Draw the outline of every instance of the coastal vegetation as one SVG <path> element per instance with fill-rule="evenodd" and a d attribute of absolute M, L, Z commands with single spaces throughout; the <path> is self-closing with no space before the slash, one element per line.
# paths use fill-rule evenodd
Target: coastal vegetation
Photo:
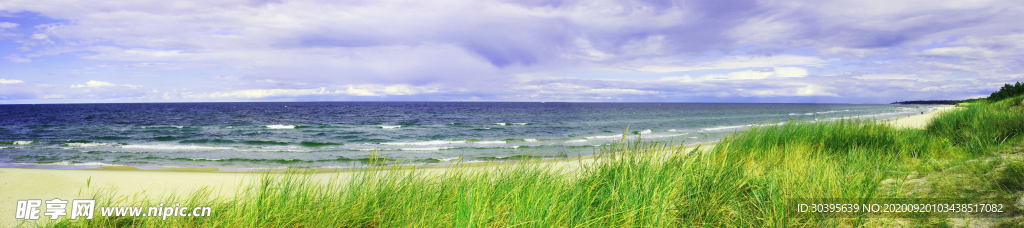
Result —
<path fill-rule="evenodd" d="M 638 140 L 603 146 L 599 157 L 558 161 L 527 159 L 482 166 L 460 164 L 433 170 L 406 166 L 392 160 L 383 160 L 352 172 L 352 176 L 331 181 L 314 180 L 303 170 L 261 173 L 258 182 L 241 190 L 233 198 L 216 198 L 206 190 L 163 199 L 136 199 L 109 191 L 96 191 L 99 205 L 152 206 L 167 202 L 213 206 L 212 217 L 167 218 L 153 217 L 98 217 L 92 220 L 67 220 L 47 225 L 53 227 L 529 227 L 663 227 L 696 226 L 784 227 L 797 226 L 934 226 L 979 225 L 1010 227 L 1023 226 L 1024 181 L 1024 94 L 1006 98 L 978 100 L 935 116 L 925 129 L 898 128 L 873 120 L 790 121 L 783 124 L 764 123 L 721 139 L 717 144 L 694 148 L 675 144 L 655 143 Z M 895 198 L 939 198 L 1006 204 L 999 216 L 970 214 L 916 213 L 897 216 L 881 213 L 799 213 L 794 210 L 793 199 L 853 199 L 869 203 Z"/>
<path fill-rule="evenodd" d="M 1009 98 L 1024 94 L 1024 86 L 1019 82 L 1014 83 L 1016 84 L 1011 84 L 1007 83 L 998 91 L 992 93 L 988 98 L 991 101 L 998 101 Z"/>

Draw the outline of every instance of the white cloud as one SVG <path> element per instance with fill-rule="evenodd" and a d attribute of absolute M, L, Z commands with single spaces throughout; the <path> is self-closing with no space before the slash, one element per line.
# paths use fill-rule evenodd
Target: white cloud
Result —
<path fill-rule="evenodd" d="M 717 80 L 758 80 L 767 79 L 771 77 L 784 78 L 797 78 L 806 77 L 808 74 L 808 70 L 804 68 L 794 67 L 775 67 L 773 71 L 761 71 L 755 70 L 739 71 L 726 74 L 714 74 L 701 77 L 694 79 L 689 76 L 690 75 L 679 77 L 680 76 L 664 77 L 658 80 L 667 80 L 688 82 L 694 80 L 698 81 Z"/>
<path fill-rule="evenodd" d="M 774 74 L 771 72 L 766 72 L 749 70 L 747 71 L 743 71 L 735 72 L 724 75 L 716 75 L 706 76 L 699 79 L 706 80 L 749 80 L 764 79 Z"/>
<path fill-rule="evenodd" d="M 72 85 L 71 88 L 94 87 L 115 86 L 117 86 L 117 85 L 112 83 L 101 81 L 93 80 L 89 80 L 86 84 L 82 85 L 83 84 Z"/>
<path fill-rule="evenodd" d="M 322 87 L 321 88 L 311 89 L 262 89 L 242 90 L 227 92 L 218 92 L 210 94 L 205 97 L 212 98 L 255 98 L 278 97 L 291 97 L 315 95 L 336 94 L 338 91 L 331 92 Z"/>
<path fill-rule="evenodd" d="M 19 25 L 17 23 L 7 22 L 0 22 L 0 31 L 7 29 L 10 29 L 15 28 Z"/>
<path fill-rule="evenodd" d="M 369 90 L 356 88 L 349 86 L 345 93 L 350 95 L 357 96 L 380 96 L 375 93 Z"/>
<path fill-rule="evenodd" d="M 22 63 L 26 63 L 31 62 L 31 59 L 25 58 L 23 58 L 15 54 L 11 54 L 5 57 L 5 58 L 12 62 Z"/>
<path fill-rule="evenodd" d="M 384 89 L 384 93 L 390 95 L 410 95 L 417 94 L 417 92 L 415 91 L 407 85 L 391 85 L 393 86 L 388 86 Z"/>
<path fill-rule="evenodd" d="M 14 84 L 23 83 L 23 81 L 22 80 L 10 79 L 0 79 L 0 84 Z"/>
<path fill-rule="evenodd" d="M 427 93 L 437 93 L 437 89 L 419 86 L 414 86 L 403 84 L 386 86 L 380 85 L 351 85 L 344 89 L 330 89 L 325 87 L 306 89 L 251 89 L 209 93 L 180 92 L 180 97 L 191 99 L 218 99 L 223 98 L 246 99 L 277 98 L 292 98 L 306 96 L 360 96 L 364 97 L 369 96 L 396 95 L 411 95 Z M 170 99 L 174 98 L 171 93 L 166 93 L 161 96 L 164 99 Z"/>
<path fill-rule="evenodd" d="M 774 72 L 775 74 L 773 75 L 780 77 L 804 77 L 808 75 L 808 71 L 806 68 L 790 67 L 776 67 Z"/>
<path fill-rule="evenodd" d="M 619 95 L 624 94 L 639 95 L 656 94 L 660 93 L 657 91 L 649 91 L 633 89 L 626 89 L 616 88 L 610 89 L 606 88 L 604 89 L 591 89 L 587 90 L 587 93 L 593 93 L 601 95 Z"/>
<path fill-rule="evenodd" d="M 865 80 L 908 80 L 908 79 L 912 80 L 916 80 L 919 78 L 913 75 L 899 74 L 863 74 L 865 75 L 854 76 L 853 78 Z"/>
<path fill-rule="evenodd" d="M 960 47 L 949 47 L 928 49 L 921 52 L 925 55 L 960 57 L 982 59 L 997 57 L 1010 53 L 1001 53 L 983 48 L 967 47 L 962 46 Z"/>
<path fill-rule="evenodd" d="M 816 66 L 829 62 L 816 57 L 795 55 L 787 55 L 759 56 L 728 56 L 716 61 L 692 63 L 676 63 L 668 65 L 649 65 L 638 68 L 638 70 L 648 72 L 659 72 L 657 73 L 703 70 L 728 69 L 753 68 L 791 66 Z"/>

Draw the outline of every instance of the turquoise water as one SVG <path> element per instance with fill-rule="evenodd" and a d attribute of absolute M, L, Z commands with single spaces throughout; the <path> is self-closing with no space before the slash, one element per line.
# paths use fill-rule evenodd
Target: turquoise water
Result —
<path fill-rule="evenodd" d="M 65 104 L 43 105 L 0 105 L 0 167 L 92 168 L 103 165 L 126 165 L 146 168 L 171 167 L 224 167 L 247 168 L 320 167 L 348 167 L 361 164 L 376 155 L 403 162 L 421 164 L 443 164 L 461 157 L 466 162 L 515 158 L 525 154 L 542 157 L 567 157 L 593 155 L 597 147 L 621 140 L 628 126 L 627 137 L 641 137 L 648 140 L 691 144 L 714 141 L 729 133 L 760 123 L 821 119 L 860 118 L 886 119 L 929 111 L 932 106 L 847 104 L 715 104 L 693 103 L 489 103 L 467 102 L 299 102 L 293 103 Z"/>

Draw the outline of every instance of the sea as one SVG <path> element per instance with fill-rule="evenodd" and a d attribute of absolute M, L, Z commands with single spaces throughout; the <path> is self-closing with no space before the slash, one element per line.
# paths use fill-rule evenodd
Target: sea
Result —
<path fill-rule="evenodd" d="M 932 110 L 936 106 L 922 105 L 848 104 L 634 103 L 484 102 L 273 102 L 269 103 L 163 103 L 0 105 L 0 167 L 52 168 L 57 169 L 90 169 L 114 165 L 130 166 L 146 169 L 178 167 L 217 167 L 227 169 L 337 168 L 356 167 L 383 161 L 393 164 L 439 165 L 461 162 L 500 161 L 525 158 L 566 158 L 595 155 L 601 147 L 637 137 L 646 141 L 689 145 L 716 141 L 727 135 L 756 125 L 785 123 L 791 121 L 816 121 L 854 118 L 884 120 Z"/>

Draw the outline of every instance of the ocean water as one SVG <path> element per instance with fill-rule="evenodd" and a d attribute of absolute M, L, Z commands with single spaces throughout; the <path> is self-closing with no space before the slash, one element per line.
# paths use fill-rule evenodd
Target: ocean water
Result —
<path fill-rule="evenodd" d="M 714 141 L 732 132 L 745 129 L 754 124 L 779 123 L 798 119 L 811 120 L 846 118 L 886 119 L 927 111 L 934 106 L 850 104 L 720 104 L 698 103 L 549 103 L 411 102 L 296 102 L 292 103 L 189 103 L 0 105 L 0 167 L 94 168 L 103 165 L 125 165 L 146 168 L 177 167 L 270 168 L 299 167 L 344 167 L 359 166 L 371 158 L 383 157 L 404 163 L 427 164 L 445 164 L 461 157 L 463 162 L 509 159 L 526 155 L 540 157 L 568 157 L 594 155 L 598 147 L 621 140 L 625 131 L 628 138 L 641 137 L 646 140 L 691 144 Z"/>

